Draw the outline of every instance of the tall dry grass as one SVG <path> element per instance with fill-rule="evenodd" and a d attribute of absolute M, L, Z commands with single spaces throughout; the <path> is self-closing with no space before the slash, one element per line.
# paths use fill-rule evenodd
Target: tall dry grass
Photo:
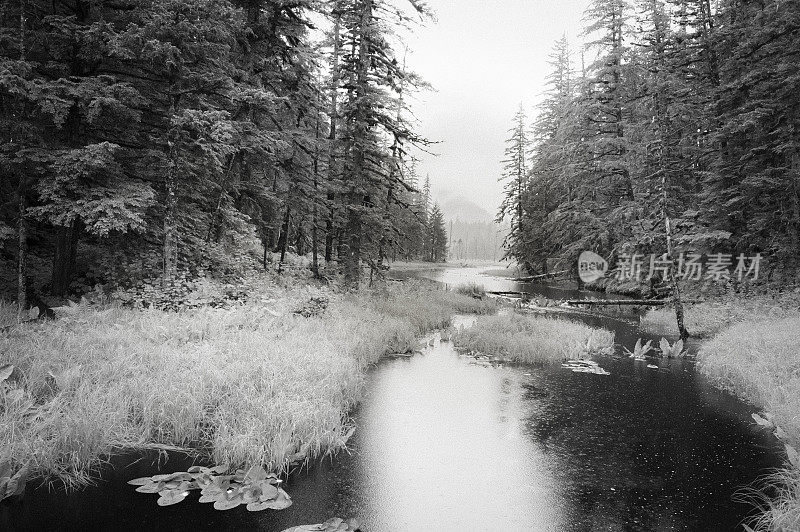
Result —
<path fill-rule="evenodd" d="M 579 357 L 586 354 L 589 350 L 613 348 L 614 333 L 606 330 L 593 328 L 578 322 L 547 317 L 513 314 L 502 316 L 490 316 L 479 319 L 472 327 L 459 329 L 452 335 L 452 340 L 457 349 L 479 352 L 497 356 L 513 361 L 531 363 L 544 363 Z"/>
<path fill-rule="evenodd" d="M 744 298 L 729 298 L 688 305 L 685 306 L 685 322 L 687 329 L 692 336 L 703 338 L 709 338 L 731 324 L 744 321 L 766 321 L 795 316 L 800 316 L 795 295 L 787 295 L 780 298 L 774 298 L 770 296 L 751 296 Z M 673 335 L 678 333 L 674 308 L 668 306 L 649 310 L 641 320 L 641 328 L 643 332 L 654 335 Z"/>
<path fill-rule="evenodd" d="M 96 308 L 81 306 L 65 310 L 57 321 L 24 324 L 0 334 L 0 365 L 12 363 L 20 370 L 17 384 L 25 390 L 24 400 L 12 402 L 0 395 L 0 446 L 9 446 L 15 463 L 30 461 L 36 475 L 56 477 L 69 486 L 88 482 L 106 457 L 126 449 L 166 446 L 200 453 L 214 462 L 243 466 L 260 463 L 275 471 L 284 471 L 301 448 L 313 457 L 341 447 L 349 427 L 347 414 L 362 396 L 366 368 L 385 354 L 413 349 L 418 334 L 447 325 L 454 312 L 490 312 L 494 306 L 457 294 L 403 287 L 352 295 L 324 294 L 332 300 L 324 314 L 307 319 L 293 314 L 292 307 L 320 289 L 271 294 L 267 304 L 252 303 L 225 310 L 205 308 L 173 313 L 112 307 Z M 7 306 L 0 308 L 3 314 L 11 312 Z"/>
<path fill-rule="evenodd" d="M 763 410 L 773 414 L 775 424 L 782 428 L 795 448 L 800 448 L 800 337 L 797 333 L 800 329 L 800 317 L 788 317 L 780 319 L 738 322 L 725 329 L 703 345 L 698 354 L 698 365 L 700 370 L 713 384 L 734 394 Z M 787 468 L 766 478 L 759 489 L 759 505 L 764 512 L 755 524 L 758 530 L 800 530 L 800 471 L 787 463 Z M 774 492 L 775 496 L 766 496 L 764 492 Z"/>
<path fill-rule="evenodd" d="M 481 284 L 474 282 L 470 282 L 468 283 L 462 284 L 455 287 L 454 290 L 457 293 L 470 296 L 471 297 L 479 299 L 486 296 L 486 292 L 485 287 Z"/>

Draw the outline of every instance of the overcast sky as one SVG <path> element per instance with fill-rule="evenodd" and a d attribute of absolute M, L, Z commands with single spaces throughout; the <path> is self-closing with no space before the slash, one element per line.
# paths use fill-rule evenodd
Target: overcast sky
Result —
<path fill-rule="evenodd" d="M 548 70 L 547 60 L 554 42 L 565 33 L 574 43 L 581 28 L 581 17 L 590 0 L 428 0 L 436 12 L 438 21 L 417 30 L 410 43 L 409 65 L 433 85 L 436 91 L 418 95 L 412 105 L 422 134 L 430 140 L 441 141 L 433 149 L 439 157 L 421 154 L 420 175 L 430 174 L 436 200 L 443 201 L 450 195 L 463 195 L 495 214 L 501 198 L 502 185 L 497 181 L 500 175 L 504 146 L 513 116 L 521 102 L 532 115 L 535 103 L 541 99 Z M 575 55 L 575 64 L 579 65 L 579 55 Z"/>

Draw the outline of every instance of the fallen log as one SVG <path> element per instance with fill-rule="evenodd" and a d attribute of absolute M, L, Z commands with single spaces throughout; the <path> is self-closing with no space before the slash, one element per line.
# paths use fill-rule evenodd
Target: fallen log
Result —
<path fill-rule="evenodd" d="M 672 304 L 672 299 L 625 299 L 623 300 L 567 300 L 566 302 L 570 305 L 619 305 L 642 306 L 660 306 Z M 695 300 L 683 301 L 686 303 L 698 303 L 701 301 Z"/>
<path fill-rule="evenodd" d="M 571 272 L 568 270 L 563 270 L 561 271 L 553 272 L 539 275 L 529 276 L 517 278 L 512 280 L 516 282 L 531 282 L 535 280 L 548 278 L 549 277 L 553 277 L 565 274 L 569 274 Z"/>

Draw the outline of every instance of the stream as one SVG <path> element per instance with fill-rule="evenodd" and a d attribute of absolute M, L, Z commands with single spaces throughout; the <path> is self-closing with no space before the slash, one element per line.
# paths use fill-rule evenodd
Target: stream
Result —
<path fill-rule="evenodd" d="M 156 472 L 153 456 L 122 460 L 98 485 L 70 495 L 33 488 L 22 501 L 0 507 L 0 529 L 25 530 L 60 529 L 282 530 L 295 525 L 321 522 L 330 517 L 357 517 L 368 532 L 443 531 L 500 531 L 733 530 L 753 509 L 732 500 L 734 492 L 781 463 L 781 446 L 769 433 L 758 429 L 749 416 L 755 409 L 713 388 L 694 369 L 693 361 L 658 361 L 658 370 L 626 357 L 600 357 L 596 359 L 611 375 L 574 373 L 555 365 L 542 368 L 517 364 L 493 364 L 457 353 L 450 344 L 436 336 L 422 355 L 384 360 L 369 374 L 366 396 L 354 416 L 358 428 L 346 451 L 291 476 L 286 486 L 295 504 L 287 510 L 249 513 L 242 507 L 224 513 L 191 497 L 179 505 L 163 508 L 155 505 L 155 496 L 136 493 L 124 481 Z M 473 280 L 491 290 L 525 290 L 553 298 L 605 296 L 537 285 L 519 285 L 511 280 L 483 275 L 478 268 L 454 268 L 411 272 L 407 276 L 424 277 L 452 286 Z M 617 342 L 631 349 L 638 335 L 635 311 L 623 310 L 610 317 L 585 312 L 562 316 L 614 330 Z M 175 457 L 162 467 L 164 471 L 179 470 L 191 464 Z M 457 317 L 456 324 L 468 327 L 473 318 Z"/>

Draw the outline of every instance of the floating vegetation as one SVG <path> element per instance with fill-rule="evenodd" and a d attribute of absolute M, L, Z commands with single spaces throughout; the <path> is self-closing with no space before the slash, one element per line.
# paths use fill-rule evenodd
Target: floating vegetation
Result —
<path fill-rule="evenodd" d="M 360 530 L 360 524 L 357 520 L 352 518 L 347 520 L 346 521 L 340 518 L 331 518 L 323 523 L 317 524 L 296 526 L 285 530 L 282 532 L 356 532 Z"/>
<path fill-rule="evenodd" d="M 684 351 L 684 343 L 681 338 L 672 345 L 670 345 L 669 341 L 662 337 L 659 344 L 659 347 L 662 353 L 662 356 L 668 358 L 677 358 L 681 357 Z"/>
<path fill-rule="evenodd" d="M 589 336 L 584 347 L 584 352 L 588 355 L 609 355 L 613 354 L 614 350 L 613 345 L 609 344 L 605 344 L 601 341 L 599 342 L 594 336 Z"/>
<path fill-rule="evenodd" d="M 761 427 L 769 429 L 773 429 L 773 435 L 783 443 L 790 464 L 795 468 L 800 469 L 800 453 L 798 453 L 797 449 L 788 442 L 790 439 L 789 435 L 780 427 L 775 424 L 773 415 L 767 412 L 762 412 L 761 414 L 755 413 L 751 414 L 754 421 Z"/>
<path fill-rule="evenodd" d="M 636 342 L 633 353 L 626 348 L 623 348 L 629 357 L 633 358 L 638 361 L 645 361 L 649 352 L 652 351 L 652 341 L 648 341 L 644 344 L 642 344 L 642 340 L 640 337 Z"/>
<path fill-rule="evenodd" d="M 610 372 L 607 371 L 599 366 L 597 362 L 590 360 L 578 359 L 580 360 L 569 360 L 563 363 L 562 362 L 562 367 L 578 373 L 589 373 L 601 375 L 610 375 Z"/>
<path fill-rule="evenodd" d="M 248 511 L 260 511 L 268 509 L 281 510 L 289 507 L 292 503 L 290 496 L 279 486 L 281 482 L 274 473 L 268 473 L 259 465 L 251 467 L 249 471 L 237 470 L 235 474 L 227 474 L 228 466 L 213 467 L 193 466 L 186 471 L 140 478 L 130 480 L 128 484 L 137 486 L 136 491 L 142 493 L 159 493 L 158 505 L 167 506 L 179 503 L 189 495 L 190 491 L 199 489 L 201 494 L 199 503 L 212 503 L 216 510 L 228 510 L 244 504 Z"/>

